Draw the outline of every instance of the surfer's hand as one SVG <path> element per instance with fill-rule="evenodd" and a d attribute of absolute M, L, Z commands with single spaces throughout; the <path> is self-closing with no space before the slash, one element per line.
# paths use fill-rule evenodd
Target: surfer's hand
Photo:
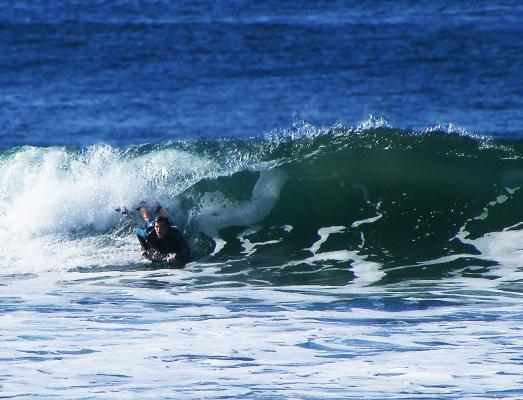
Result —
<path fill-rule="evenodd" d="M 168 255 L 165 259 L 166 262 L 168 263 L 172 263 L 176 261 L 176 255 Z"/>

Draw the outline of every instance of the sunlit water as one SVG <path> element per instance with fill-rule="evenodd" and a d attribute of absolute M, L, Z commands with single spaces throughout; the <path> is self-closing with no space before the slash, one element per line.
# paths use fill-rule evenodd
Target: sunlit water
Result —
<path fill-rule="evenodd" d="M 351 284 L 344 286 L 275 286 L 249 283 L 233 274 L 216 279 L 220 266 L 193 263 L 184 270 L 151 269 L 80 272 L 3 275 L 0 290 L 0 377 L 1 398 L 38 398 L 103 399 L 230 398 L 314 399 L 351 398 L 520 398 L 523 394 L 523 367 L 521 355 L 523 306 L 521 293 L 504 287 L 506 280 L 488 276 L 467 278 L 459 274 L 440 280 L 420 280 L 380 286 Z M 511 281 L 521 279 L 523 271 L 513 268 Z"/>

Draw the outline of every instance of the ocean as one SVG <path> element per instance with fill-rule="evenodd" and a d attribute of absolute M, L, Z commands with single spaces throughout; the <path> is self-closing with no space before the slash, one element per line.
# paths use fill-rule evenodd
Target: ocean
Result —
<path fill-rule="evenodd" d="M 0 399 L 523 399 L 523 190 L 523 3 L 516 1 L 332 1 L 298 2 L 123 0 L 76 1 L 25 0 L 0 2 Z M 133 208 L 142 201 L 162 204 L 191 245 L 193 260 L 182 269 L 142 260 L 135 232 L 140 223 L 136 213 L 121 214 L 117 209 Z"/>

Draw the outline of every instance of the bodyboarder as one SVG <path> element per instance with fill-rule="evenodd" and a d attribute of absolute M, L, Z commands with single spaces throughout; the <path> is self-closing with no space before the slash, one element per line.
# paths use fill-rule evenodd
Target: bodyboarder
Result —
<path fill-rule="evenodd" d="M 169 219 L 164 216 L 160 216 L 154 219 L 153 229 L 146 235 L 144 241 L 140 240 L 142 249 L 141 256 L 146 259 L 153 261 L 162 261 L 182 267 L 190 260 L 190 250 L 188 242 L 177 228 L 170 225 Z"/>

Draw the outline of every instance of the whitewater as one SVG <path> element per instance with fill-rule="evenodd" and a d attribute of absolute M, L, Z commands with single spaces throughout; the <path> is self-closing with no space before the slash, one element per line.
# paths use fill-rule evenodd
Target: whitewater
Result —
<path fill-rule="evenodd" d="M 355 128 L 333 127 L 324 130 L 306 124 L 261 138 L 182 140 L 117 148 L 105 144 L 86 147 L 13 147 L 0 153 L 0 278 L 0 398 L 67 399 L 177 398 L 364 399 L 405 398 L 475 399 L 523 397 L 521 355 L 522 283 L 521 216 L 522 150 L 518 141 L 498 140 L 435 127 L 421 132 L 396 129 L 373 121 Z M 139 220 L 114 210 L 145 200 L 161 202 L 190 241 L 195 257 L 182 271 L 141 261 L 135 231 Z"/>

